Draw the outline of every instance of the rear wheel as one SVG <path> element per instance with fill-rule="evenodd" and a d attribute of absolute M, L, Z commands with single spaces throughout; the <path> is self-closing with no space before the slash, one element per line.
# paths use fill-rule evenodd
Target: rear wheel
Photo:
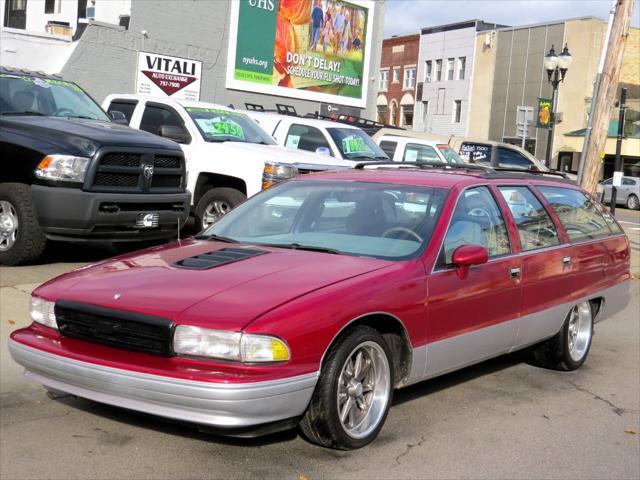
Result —
<path fill-rule="evenodd" d="M 576 370 L 586 361 L 592 341 L 593 333 L 593 319 L 591 305 L 587 302 L 581 302 L 572 308 L 566 319 L 560 332 L 555 336 L 536 347 L 533 352 L 536 361 L 544 367 L 566 371 Z"/>
<path fill-rule="evenodd" d="M 37 218 L 30 187 L 26 184 L 12 183 L 5 183 L 0 185 L 0 264 L 11 266 L 34 260 L 39 257 L 44 250 L 46 242 L 46 238 L 40 228 Z"/>
<path fill-rule="evenodd" d="M 393 368 L 389 348 L 383 337 L 374 329 L 364 326 L 358 326 L 339 339 L 331 348 L 326 359 L 313 397 L 300 425 L 303 435 L 310 441 L 322 446 L 346 450 L 363 447 L 375 439 L 384 424 L 391 403 L 393 390 Z"/>
<path fill-rule="evenodd" d="M 632 194 L 628 197 L 626 204 L 628 209 L 636 210 L 640 209 L 640 201 L 639 199 L 636 195 Z"/>
<path fill-rule="evenodd" d="M 235 207 L 246 200 L 246 196 L 240 191 L 230 188 L 215 188 L 206 192 L 199 200 L 195 210 L 195 213 L 198 230 L 204 230 L 210 226 Z"/>

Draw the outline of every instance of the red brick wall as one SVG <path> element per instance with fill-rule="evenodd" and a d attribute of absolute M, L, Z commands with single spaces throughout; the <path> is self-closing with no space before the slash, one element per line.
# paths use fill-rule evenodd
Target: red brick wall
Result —
<path fill-rule="evenodd" d="M 389 79 L 388 88 L 386 92 L 379 91 L 379 95 L 385 95 L 388 107 L 385 122 L 400 127 L 400 102 L 403 96 L 408 93 L 415 99 L 415 87 L 411 90 L 403 90 L 404 78 L 404 66 L 413 65 L 417 68 L 420 34 L 406 36 L 389 38 L 383 40 L 380 70 L 389 69 Z M 400 67 L 400 81 L 397 83 L 393 83 L 393 67 Z M 392 122 L 391 115 L 391 106 L 394 99 L 397 106 L 395 118 L 395 122 Z M 417 83 L 417 77 L 414 82 Z M 396 51 L 394 54 L 394 46 Z"/>

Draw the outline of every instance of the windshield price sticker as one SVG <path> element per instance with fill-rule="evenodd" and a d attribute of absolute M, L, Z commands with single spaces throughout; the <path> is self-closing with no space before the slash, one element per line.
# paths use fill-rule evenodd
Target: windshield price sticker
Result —
<path fill-rule="evenodd" d="M 217 115 L 233 116 L 242 117 L 247 117 L 243 114 L 229 110 L 210 108 L 200 107 L 187 107 L 186 110 L 190 113 L 209 113 Z"/>
<path fill-rule="evenodd" d="M 26 82 L 33 84 L 41 88 L 50 88 L 51 85 L 61 86 L 73 89 L 77 91 L 82 91 L 80 87 L 75 84 L 71 82 L 60 80 L 45 78 L 12 75 L 10 74 L 0 74 L 0 78 L 6 78 L 19 79 Z"/>
<path fill-rule="evenodd" d="M 196 121 L 205 134 L 212 137 L 232 137 L 240 139 L 244 139 L 244 132 L 242 127 L 236 123 L 230 120 L 214 119 L 196 119 Z"/>
<path fill-rule="evenodd" d="M 342 149 L 344 154 L 361 153 L 367 152 L 369 151 L 363 139 L 359 137 L 354 136 L 350 136 L 342 140 Z"/>

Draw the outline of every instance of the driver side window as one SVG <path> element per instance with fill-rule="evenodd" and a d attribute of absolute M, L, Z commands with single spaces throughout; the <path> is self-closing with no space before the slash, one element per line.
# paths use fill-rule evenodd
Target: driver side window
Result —
<path fill-rule="evenodd" d="M 486 248 L 490 258 L 498 257 L 509 254 L 511 250 L 507 229 L 499 208 L 488 187 L 476 187 L 464 191 L 459 198 L 446 235 L 440 257 L 441 259 L 440 266 L 450 265 L 453 253 L 458 247 L 468 244 L 480 245 Z"/>

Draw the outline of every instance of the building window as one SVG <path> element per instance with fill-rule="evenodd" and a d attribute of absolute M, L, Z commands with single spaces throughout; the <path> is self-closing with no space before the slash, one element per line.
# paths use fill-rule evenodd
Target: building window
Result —
<path fill-rule="evenodd" d="M 425 64 L 425 72 L 424 81 L 428 83 L 432 81 L 432 61 L 426 61 Z"/>
<path fill-rule="evenodd" d="M 442 60 L 440 59 L 436 60 L 435 69 L 435 81 L 439 81 L 438 82 L 442 80 Z"/>
<path fill-rule="evenodd" d="M 401 126 L 405 126 L 410 127 L 413 125 L 414 107 L 413 105 L 401 105 Z"/>
<path fill-rule="evenodd" d="M 61 1 L 59 0 L 45 0 L 44 12 L 45 14 L 49 14 L 60 13 L 61 11 Z"/>
<path fill-rule="evenodd" d="M 386 120 L 387 115 L 387 111 L 388 109 L 386 105 L 378 105 L 377 108 L 377 121 L 380 123 L 386 124 L 387 122 L 387 118 Z"/>
<path fill-rule="evenodd" d="M 389 71 L 387 70 L 382 70 L 384 71 L 380 71 L 379 88 L 380 91 L 385 91 L 388 89 L 389 77 Z"/>
<path fill-rule="evenodd" d="M 404 84 L 403 88 L 406 89 L 414 89 L 415 87 L 416 67 L 411 67 L 413 68 L 406 68 L 404 72 Z"/>
<path fill-rule="evenodd" d="M 452 80 L 454 79 L 454 58 L 449 58 L 447 61 L 447 80 L 451 81 Z"/>
<path fill-rule="evenodd" d="M 429 112 L 429 102 L 427 101 L 423 101 L 423 123 L 426 125 Z"/>
<path fill-rule="evenodd" d="M 458 80 L 464 80 L 465 76 L 466 61 L 466 57 L 459 57 L 458 60 L 458 74 L 457 76 Z"/>
<path fill-rule="evenodd" d="M 460 123 L 461 121 L 461 100 L 456 100 L 454 101 L 453 110 L 453 123 Z"/>
<path fill-rule="evenodd" d="M 394 67 L 393 70 L 393 77 L 392 82 L 395 83 L 399 83 L 400 81 L 400 67 Z"/>

